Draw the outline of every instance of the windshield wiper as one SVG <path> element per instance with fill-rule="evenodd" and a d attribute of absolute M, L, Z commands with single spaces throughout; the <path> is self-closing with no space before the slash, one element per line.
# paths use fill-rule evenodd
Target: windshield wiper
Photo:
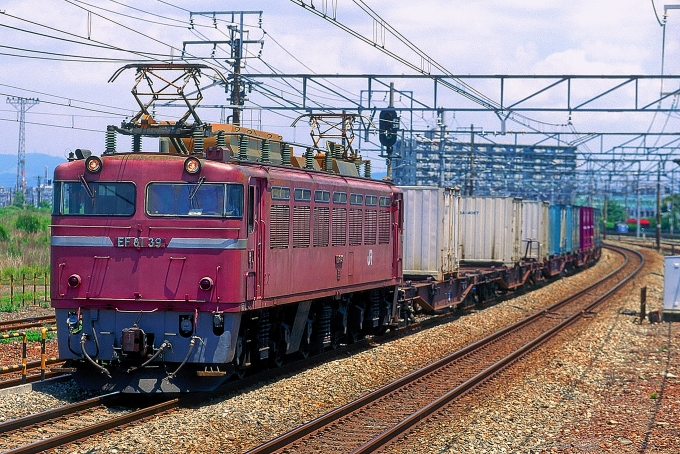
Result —
<path fill-rule="evenodd" d="M 201 176 L 196 186 L 193 188 L 192 189 L 189 195 L 188 199 L 191 200 L 195 197 L 198 191 L 198 190 L 205 180 L 206 178 L 203 176 Z"/>
<path fill-rule="evenodd" d="M 85 189 L 88 195 L 91 199 L 94 199 L 95 195 L 91 188 L 89 186 L 83 175 L 79 175 L 79 179 L 81 183 Z"/>

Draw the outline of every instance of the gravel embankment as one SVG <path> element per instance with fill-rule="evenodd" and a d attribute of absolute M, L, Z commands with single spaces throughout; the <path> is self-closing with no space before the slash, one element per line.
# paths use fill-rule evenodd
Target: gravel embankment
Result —
<path fill-rule="evenodd" d="M 672 354 L 680 338 L 680 330 L 669 324 L 634 324 L 634 317 L 620 314 L 620 308 L 636 310 L 639 306 L 639 286 L 648 285 L 648 309 L 660 309 L 663 289 L 663 261 L 652 253 L 646 253 L 652 268 L 631 287 L 600 310 L 597 316 L 555 339 L 550 347 L 537 350 L 521 368 L 511 368 L 461 405 L 430 421 L 404 444 L 394 448 L 393 452 L 433 453 L 484 452 L 638 452 L 646 446 L 648 452 L 675 452 L 673 446 L 680 446 L 678 425 L 677 359 Z M 219 398 L 197 409 L 185 409 L 56 451 L 94 453 L 242 452 L 376 388 L 558 300 L 615 268 L 619 259 L 605 250 L 600 262 L 592 268 L 515 299 L 507 301 L 440 326 L 380 345 L 350 357 L 330 362 L 295 375 L 257 386 L 233 397 Z M 57 388 L 15 396 L 11 402 L 0 398 L 0 414 L 9 419 L 36 410 L 39 405 L 67 400 L 64 393 L 76 392 L 70 383 Z"/>

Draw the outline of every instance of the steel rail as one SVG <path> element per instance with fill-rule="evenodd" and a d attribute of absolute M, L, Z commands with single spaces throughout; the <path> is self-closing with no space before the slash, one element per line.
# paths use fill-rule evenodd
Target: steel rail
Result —
<path fill-rule="evenodd" d="M 42 316 L 40 317 L 32 317 L 28 318 L 5 321 L 0 321 L 0 331 L 21 330 L 28 328 L 42 326 L 46 324 L 51 324 L 56 323 L 56 316 Z"/>
<path fill-rule="evenodd" d="M 61 434 L 26 445 L 5 451 L 5 454 L 33 454 L 68 444 L 83 438 L 98 434 L 154 415 L 174 409 L 179 405 L 180 397 L 166 401 L 97 423 Z M 24 420 L 29 420 L 28 424 L 35 424 L 89 408 L 108 403 L 121 396 L 119 392 L 75 404 L 67 408 L 63 407 L 11 421 L 4 424 L 12 423 L 18 428 L 23 427 L 21 423 L 27 424 Z M 73 409 L 80 404 L 83 408 Z M 56 415 L 61 410 L 64 415 Z"/>
<path fill-rule="evenodd" d="M 524 346 L 440 397 L 425 407 L 411 415 L 353 451 L 352 454 L 363 454 L 373 452 L 401 434 L 405 432 L 461 395 L 495 375 L 508 366 L 546 342 L 557 334 L 581 319 L 584 312 L 589 312 L 606 300 L 615 292 L 637 275 L 644 265 L 645 261 L 639 251 L 627 250 L 639 257 L 640 263 L 633 272 L 620 281 L 614 286 L 585 307 L 581 312 L 575 313 L 560 323 L 529 342 Z M 628 263 L 628 256 L 623 264 L 620 270 Z M 599 280 L 602 284 L 608 277 L 604 280 Z M 584 294 L 587 290 L 578 293 Z"/>
<path fill-rule="evenodd" d="M 13 365 L 11 366 L 0 366 L 0 375 L 22 372 L 23 365 Z M 26 369 L 28 370 L 35 369 L 39 369 L 43 363 L 40 361 L 32 361 L 26 363 Z M 45 359 L 45 365 L 52 365 L 65 362 L 66 360 L 54 357 Z"/>
<path fill-rule="evenodd" d="M 3 380 L 0 381 L 0 389 L 7 389 L 22 385 L 23 384 L 33 383 L 67 375 L 69 375 L 68 373 L 52 371 L 48 371 L 45 374 L 44 380 L 41 374 L 37 374 L 27 375 L 25 383 L 24 383 L 22 378 Z"/>
<path fill-rule="evenodd" d="M 112 393 L 79 402 L 48 410 L 38 413 L 0 423 L 0 434 L 26 427 L 27 426 L 36 424 L 67 415 L 73 414 L 80 411 L 100 405 L 112 403 L 115 399 L 119 398 L 119 393 Z"/>
<path fill-rule="evenodd" d="M 374 391 L 354 401 L 342 406 L 264 444 L 250 450 L 247 454 L 261 454 L 275 452 L 314 432 L 363 407 L 448 364 L 511 332 L 516 331 L 548 313 L 572 301 L 620 273 L 628 263 L 628 259 L 622 248 L 606 246 L 624 256 L 624 263 L 603 278 L 578 292 L 514 324 L 494 333 L 455 352 Z M 356 452 L 369 452 L 389 439 L 421 420 L 452 399 L 470 389 L 488 377 L 485 373 L 496 373 L 519 357 L 510 355 L 464 383 L 457 388 L 446 393 L 447 399 L 443 397 L 433 402 L 398 424 L 397 432 L 392 432 L 388 429 L 389 435 L 380 435 L 367 443 L 368 446 L 359 448 Z M 541 336 L 522 349 L 522 355 L 531 350 L 559 331 L 555 326 Z M 635 251 L 629 251 L 640 257 L 641 263 L 634 272 L 595 301 L 601 301 L 638 273 L 644 263 L 644 258 Z M 561 323 L 562 329 L 581 317 L 582 311 L 573 315 Z M 587 311 L 593 307 L 594 303 L 587 306 Z"/>

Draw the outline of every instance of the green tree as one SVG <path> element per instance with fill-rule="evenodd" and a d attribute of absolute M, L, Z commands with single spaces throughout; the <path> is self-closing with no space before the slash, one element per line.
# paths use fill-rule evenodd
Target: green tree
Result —
<path fill-rule="evenodd" d="M 14 195 L 14 199 L 12 205 L 18 207 L 23 207 L 25 204 L 25 195 L 20 191 L 15 191 Z"/>
<path fill-rule="evenodd" d="M 615 201 L 609 200 L 607 203 L 607 221 L 615 223 L 617 222 L 621 222 L 625 220 L 625 212 L 621 205 Z"/>
<path fill-rule="evenodd" d="M 44 224 L 39 216 L 28 213 L 21 213 L 17 218 L 15 222 L 15 228 L 22 230 L 28 233 L 36 233 L 42 230 Z"/>

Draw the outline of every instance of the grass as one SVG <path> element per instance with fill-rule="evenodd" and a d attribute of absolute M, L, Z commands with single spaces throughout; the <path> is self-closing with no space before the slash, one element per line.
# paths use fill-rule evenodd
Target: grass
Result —
<path fill-rule="evenodd" d="M 26 332 L 27 336 L 27 342 L 37 342 L 41 341 L 42 337 L 41 331 L 30 330 Z M 17 342 L 22 342 L 22 336 L 7 338 L 0 339 L 0 343 L 5 344 L 16 341 Z M 46 340 L 54 339 L 58 335 L 53 331 L 48 331 L 46 334 Z"/>
<path fill-rule="evenodd" d="M 44 276 L 49 274 L 50 259 L 49 238 L 50 210 L 45 208 L 38 209 L 31 207 L 24 208 L 9 206 L 0 209 L 0 311 L 13 312 L 20 310 L 22 303 L 22 277 L 26 276 L 26 283 L 24 295 L 25 306 L 33 303 L 33 275 L 38 276 L 37 296 L 36 301 L 43 305 L 45 300 Z M 10 280 L 13 276 L 14 282 L 14 300 L 10 301 Z"/>

